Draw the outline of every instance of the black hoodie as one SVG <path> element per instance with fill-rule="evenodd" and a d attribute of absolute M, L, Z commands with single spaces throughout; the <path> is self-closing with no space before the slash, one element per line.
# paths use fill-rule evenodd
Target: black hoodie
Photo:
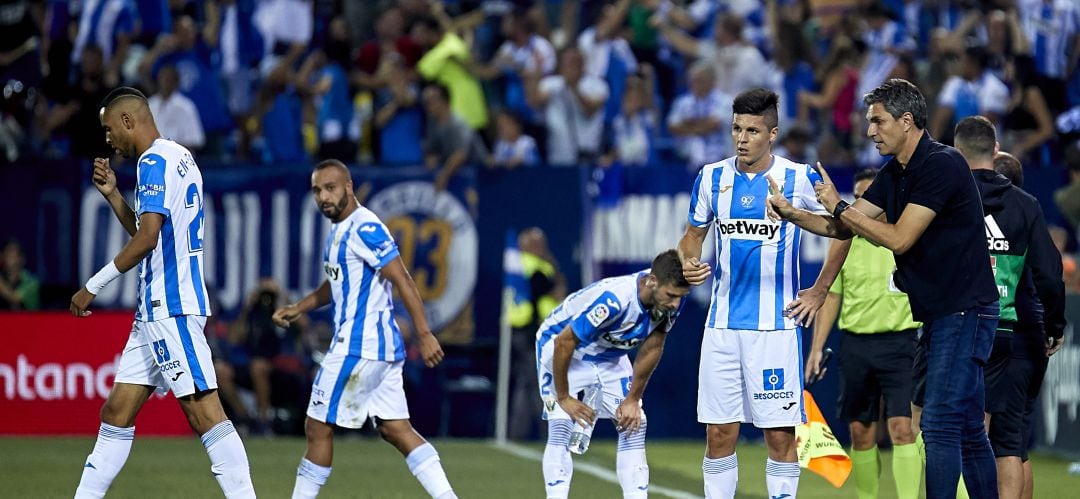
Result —
<path fill-rule="evenodd" d="M 1051 240 L 1039 203 L 1034 197 L 1015 186 L 1004 176 L 991 170 L 979 169 L 972 172 L 982 198 L 987 240 L 996 283 L 1001 295 L 1001 320 L 1033 324 L 1042 322 L 1046 336 L 1061 338 L 1065 326 L 1064 309 L 1065 296 L 1061 256 Z"/>

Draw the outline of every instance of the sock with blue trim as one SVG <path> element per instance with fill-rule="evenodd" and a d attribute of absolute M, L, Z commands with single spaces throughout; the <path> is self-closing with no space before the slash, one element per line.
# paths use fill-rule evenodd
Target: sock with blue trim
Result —
<path fill-rule="evenodd" d="M 241 440 L 230 420 L 224 420 L 214 426 L 202 435 L 201 439 L 211 462 L 211 470 L 227 499 L 252 499 L 256 497 L 250 475 L 249 465 L 245 449 Z"/>
<path fill-rule="evenodd" d="M 703 458 L 702 471 L 703 469 L 705 494 L 707 499 L 729 499 L 734 498 L 738 480 L 738 466 L 737 453 L 729 456 L 714 459 L 707 456 Z"/>
<path fill-rule="evenodd" d="M 548 419 L 548 438 L 542 458 L 542 469 L 547 499 L 566 499 L 569 493 L 570 483 L 573 472 L 573 462 L 571 454 L 567 447 L 575 423 L 568 419 Z"/>
<path fill-rule="evenodd" d="M 321 486 L 325 485 L 328 478 L 331 473 L 331 467 L 326 467 L 318 465 L 303 457 L 298 468 L 297 477 L 292 496 L 293 499 L 314 499 L 319 493 Z"/>
<path fill-rule="evenodd" d="M 112 482 L 124 465 L 131 449 L 135 430 L 134 426 L 127 428 L 116 427 L 102 422 L 99 429 L 99 434 L 93 449 L 85 462 L 81 479 L 75 494 L 75 499 L 95 499 L 104 497 Z"/>
<path fill-rule="evenodd" d="M 649 472 L 645 450 L 645 440 L 647 425 L 647 420 L 643 417 L 638 431 L 634 434 L 620 433 L 618 438 L 616 460 L 617 476 L 623 492 L 624 499 L 643 499 L 648 496 Z"/>
<path fill-rule="evenodd" d="M 410 470 L 431 497 L 437 499 L 457 499 L 446 476 L 436 449 L 430 443 L 426 442 L 411 451 L 406 457 L 406 461 Z"/>
<path fill-rule="evenodd" d="M 771 459 L 766 460 L 766 482 L 768 494 L 771 498 L 778 499 L 795 498 L 796 496 L 801 469 L 798 462 L 778 462 Z"/>

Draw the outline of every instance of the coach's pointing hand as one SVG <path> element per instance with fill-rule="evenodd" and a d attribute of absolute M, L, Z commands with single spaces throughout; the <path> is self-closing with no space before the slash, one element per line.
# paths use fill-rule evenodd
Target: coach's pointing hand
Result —
<path fill-rule="evenodd" d="M 419 343 L 421 354 L 427 367 L 432 368 L 441 363 L 444 357 L 443 351 L 436 337 L 430 332 L 419 334 Z"/>
<path fill-rule="evenodd" d="M 766 201 L 766 214 L 769 219 L 774 222 L 787 219 L 794 214 L 795 209 L 788 199 L 783 195 L 783 190 L 775 181 L 771 175 L 766 174 L 770 194 Z"/>
<path fill-rule="evenodd" d="M 702 263 L 695 257 L 684 259 L 682 269 L 683 275 L 690 285 L 695 286 L 704 283 L 711 271 L 710 266 L 706 263 Z"/>
<path fill-rule="evenodd" d="M 841 199 L 831 179 L 819 161 L 816 168 L 822 179 L 815 183 L 814 187 L 817 199 L 830 214 Z"/>

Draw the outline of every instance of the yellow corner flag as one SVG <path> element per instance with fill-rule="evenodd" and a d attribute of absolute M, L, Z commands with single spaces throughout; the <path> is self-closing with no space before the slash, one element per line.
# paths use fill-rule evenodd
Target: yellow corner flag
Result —
<path fill-rule="evenodd" d="M 800 466 L 819 474 L 837 488 L 842 486 L 852 471 L 852 462 L 834 435 L 812 396 L 808 391 L 804 390 L 803 393 L 807 422 L 796 427 L 796 442 Z"/>

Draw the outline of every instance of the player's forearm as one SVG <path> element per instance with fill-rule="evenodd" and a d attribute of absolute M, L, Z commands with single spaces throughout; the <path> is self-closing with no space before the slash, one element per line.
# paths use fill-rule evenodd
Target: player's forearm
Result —
<path fill-rule="evenodd" d="M 432 335 L 433 333 L 426 319 L 426 315 L 423 302 L 412 278 L 406 273 L 406 279 L 400 279 L 402 283 L 394 283 L 404 304 L 406 309 L 412 320 L 416 334 L 420 336 Z"/>
<path fill-rule="evenodd" d="M 571 332 L 569 339 L 564 335 L 560 333 L 555 340 L 552 368 L 553 380 L 555 395 L 557 400 L 562 400 L 569 397 L 569 388 L 568 375 L 569 365 L 576 346 L 571 339 L 576 339 Z"/>
<path fill-rule="evenodd" d="M 685 262 L 687 260 L 691 258 L 696 259 L 700 259 L 702 249 L 703 239 L 699 239 L 687 232 L 680 240 L 678 246 L 678 251 L 681 261 Z"/>
<path fill-rule="evenodd" d="M 324 306 L 330 303 L 331 299 L 331 293 L 329 281 L 324 280 L 322 284 L 315 290 L 295 304 L 301 313 L 306 313 Z"/>
<path fill-rule="evenodd" d="M 123 273 L 133 268 L 149 254 L 157 245 L 157 234 L 140 233 L 136 232 L 134 235 L 115 257 L 113 262 L 119 272 Z"/>
<path fill-rule="evenodd" d="M 837 318 L 841 301 L 840 296 L 834 293 L 829 293 L 815 320 L 811 348 L 811 352 L 817 352 L 822 351 L 834 325 Z"/>
<path fill-rule="evenodd" d="M 815 214 L 805 210 L 796 210 L 789 219 L 793 223 L 804 229 L 821 236 L 839 239 L 849 239 L 853 234 L 845 224 L 833 217 Z"/>
<path fill-rule="evenodd" d="M 831 241 L 824 264 L 815 282 L 814 287 L 827 289 L 832 286 L 840 272 L 846 260 L 851 244 L 851 239 L 839 239 Z"/>
<path fill-rule="evenodd" d="M 132 210 L 118 190 L 114 190 L 113 193 L 106 197 L 107 201 L 127 233 L 131 236 L 135 236 L 137 231 L 136 216 L 135 212 Z"/>
<path fill-rule="evenodd" d="M 627 395 L 627 399 L 641 400 L 646 387 L 662 356 L 666 334 L 656 331 L 648 337 L 640 349 L 634 363 L 632 381 Z"/>

